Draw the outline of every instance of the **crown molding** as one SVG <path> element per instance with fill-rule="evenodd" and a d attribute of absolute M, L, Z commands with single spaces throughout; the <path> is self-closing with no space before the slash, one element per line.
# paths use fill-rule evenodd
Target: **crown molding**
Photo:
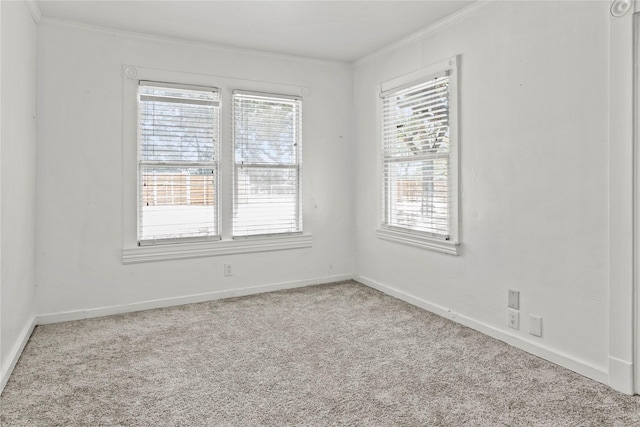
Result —
<path fill-rule="evenodd" d="M 35 23 L 38 24 L 42 19 L 42 14 L 40 9 L 36 1 L 34 0 L 23 0 L 26 5 Z"/>
<path fill-rule="evenodd" d="M 420 41 L 450 25 L 454 24 L 475 13 L 489 5 L 496 4 L 499 0 L 479 0 L 466 7 L 440 20 L 429 26 L 376 51 L 351 63 L 355 67 L 360 66 L 376 58 L 392 52 L 404 47 Z"/>
<path fill-rule="evenodd" d="M 89 24 L 82 23 L 75 21 L 53 18 L 45 16 L 40 21 L 40 23 L 50 25 L 100 33 L 122 38 L 155 43 L 160 43 L 214 50 L 220 52 L 226 52 L 263 57 L 269 59 L 285 60 L 327 66 L 351 69 L 351 64 L 347 62 L 320 59 L 294 55 L 274 53 L 265 51 L 243 48 L 220 44 L 150 34 L 120 30 Z"/>
<path fill-rule="evenodd" d="M 42 16 L 41 12 L 36 0 L 24 0 L 35 22 L 101 33 L 124 38 L 143 41 L 194 47 L 226 52 L 230 52 L 281 60 L 285 60 L 343 68 L 355 68 L 373 59 L 419 41 L 473 14 L 489 5 L 499 2 L 501 0 L 478 0 L 466 7 L 446 17 L 427 27 L 400 40 L 352 62 L 330 60 L 256 50 L 214 43 L 129 31 L 113 29 L 96 25 L 83 23 L 75 21 Z"/>

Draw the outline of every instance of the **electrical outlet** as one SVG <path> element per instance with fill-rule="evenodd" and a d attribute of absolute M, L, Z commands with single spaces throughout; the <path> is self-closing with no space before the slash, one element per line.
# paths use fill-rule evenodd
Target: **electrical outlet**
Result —
<path fill-rule="evenodd" d="M 508 327 L 513 328 L 511 329 L 519 330 L 519 311 L 511 309 L 508 309 Z"/>
<path fill-rule="evenodd" d="M 227 276 L 231 276 L 233 275 L 232 270 L 232 264 L 230 263 L 225 263 L 224 266 L 224 275 Z"/>
<path fill-rule="evenodd" d="M 530 334 L 535 336 L 542 337 L 542 318 L 539 316 L 534 315 L 530 315 Z"/>
<path fill-rule="evenodd" d="M 508 307 L 518 310 L 520 309 L 519 304 L 519 291 L 517 291 L 509 289 L 508 294 Z"/>

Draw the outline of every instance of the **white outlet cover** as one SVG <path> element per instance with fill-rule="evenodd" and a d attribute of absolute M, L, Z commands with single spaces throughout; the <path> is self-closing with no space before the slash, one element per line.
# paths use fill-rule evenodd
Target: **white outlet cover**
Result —
<path fill-rule="evenodd" d="M 508 307 L 518 310 L 520 309 L 519 304 L 519 291 L 517 291 L 509 289 L 508 294 Z"/>
<path fill-rule="evenodd" d="M 519 311 L 511 309 L 508 309 L 508 327 L 513 328 L 511 329 L 519 330 Z"/>
<path fill-rule="evenodd" d="M 530 334 L 536 336 L 541 337 L 542 335 L 542 318 L 539 316 L 534 315 L 530 315 Z"/>

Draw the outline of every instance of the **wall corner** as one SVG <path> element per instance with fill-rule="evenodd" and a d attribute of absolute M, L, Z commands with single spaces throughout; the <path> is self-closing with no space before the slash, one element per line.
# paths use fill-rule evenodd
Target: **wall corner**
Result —
<path fill-rule="evenodd" d="M 42 16 L 41 11 L 36 1 L 37 0 L 24 0 L 25 3 L 32 17 L 35 24 L 37 24 L 42 20 Z"/>

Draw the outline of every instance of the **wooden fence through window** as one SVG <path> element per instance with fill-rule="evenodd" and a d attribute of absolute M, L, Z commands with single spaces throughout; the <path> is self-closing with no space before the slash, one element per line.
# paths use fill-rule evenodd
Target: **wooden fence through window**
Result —
<path fill-rule="evenodd" d="M 215 188 L 212 175 L 165 174 L 161 173 L 154 173 L 144 176 L 143 195 L 143 204 L 147 206 L 190 205 L 210 206 L 214 204 Z"/>

